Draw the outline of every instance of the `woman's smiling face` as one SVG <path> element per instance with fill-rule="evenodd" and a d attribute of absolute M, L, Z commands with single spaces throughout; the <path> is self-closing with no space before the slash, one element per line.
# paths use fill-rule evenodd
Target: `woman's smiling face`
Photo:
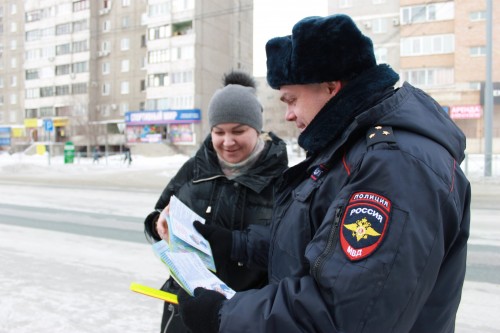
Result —
<path fill-rule="evenodd" d="M 215 150 L 221 159 L 230 163 L 238 163 L 248 158 L 254 149 L 258 141 L 259 133 L 253 128 L 247 125 L 236 123 L 223 123 L 217 125 L 212 128 L 211 133 L 212 142 Z"/>

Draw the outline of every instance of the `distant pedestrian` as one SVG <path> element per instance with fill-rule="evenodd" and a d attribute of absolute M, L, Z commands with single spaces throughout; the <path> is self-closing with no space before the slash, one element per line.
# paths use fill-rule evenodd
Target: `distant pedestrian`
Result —
<path fill-rule="evenodd" d="M 129 167 L 132 161 L 131 152 L 131 151 L 129 146 L 125 145 L 124 148 L 124 163 L 128 162 Z"/>
<path fill-rule="evenodd" d="M 99 164 L 99 161 L 101 154 L 100 150 L 98 146 L 95 146 L 93 152 L 93 164 L 95 163 Z"/>

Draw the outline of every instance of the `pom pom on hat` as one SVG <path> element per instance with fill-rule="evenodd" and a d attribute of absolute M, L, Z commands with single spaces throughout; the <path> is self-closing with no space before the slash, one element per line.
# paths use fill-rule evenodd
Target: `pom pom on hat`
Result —
<path fill-rule="evenodd" d="M 262 112 L 262 107 L 256 96 L 255 85 L 255 80 L 247 73 L 240 71 L 233 71 L 223 76 L 223 82 L 225 86 L 215 92 L 208 106 L 208 116 L 210 128 L 223 123 L 237 123 L 247 125 L 255 129 L 260 133 L 263 125 Z"/>
<path fill-rule="evenodd" d="M 284 85 L 317 83 L 341 80 L 350 80 L 367 69 L 377 66 L 371 39 L 364 35 L 349 16 L 340 14 L 323 17 L 314 16 L 304 18 L 293 26 L 292 35 L 273 38 L 266 43 L 267 63 L 267 81 L 272 88 L 277 89 Z"/>

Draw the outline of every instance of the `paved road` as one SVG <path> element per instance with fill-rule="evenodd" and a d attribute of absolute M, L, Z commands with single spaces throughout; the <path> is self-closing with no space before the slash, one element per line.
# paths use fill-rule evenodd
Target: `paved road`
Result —
<path fill-rule="evenodd" d="M 0 273 L 0 332 L 111 332 L 126 330 L 130 332 L 157 332 L 161 310 L 161 302 L 128 291 L 128 284 L 133 281 L 159 287 L 166 276 L 166 270 L 152 253 L 142 234 L 142 220 L 158 197 L 159 189 L 121 188 L 111 186 L 96 188 L 75 184 L 70 187 L 44 184 L 33 185 L 0 180 L 0 259 L 2 266 Z M 500 230 L 497 219 L 500 208 L 494 199 L 499 194 L 498 187 L 480 183 L 475 189 L 467 275 L 462 301 L 457 318 L 457 333 L 500 332 L 500 248 Z"/>

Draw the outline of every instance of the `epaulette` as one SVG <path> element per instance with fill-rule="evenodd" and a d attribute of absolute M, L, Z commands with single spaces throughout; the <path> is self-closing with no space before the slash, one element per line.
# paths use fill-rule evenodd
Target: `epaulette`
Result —
<path fill-rule="evenodd" d="M 371 128 L 367 131 L 367 132 L 366 136 L 367 146 L 370 146 L 375 144 L 384 142 L 385 143 L 395 143 L 397 142 L 395 137 L 393 133 L 393 130 L 391 126 L 376 126 Z"/>

